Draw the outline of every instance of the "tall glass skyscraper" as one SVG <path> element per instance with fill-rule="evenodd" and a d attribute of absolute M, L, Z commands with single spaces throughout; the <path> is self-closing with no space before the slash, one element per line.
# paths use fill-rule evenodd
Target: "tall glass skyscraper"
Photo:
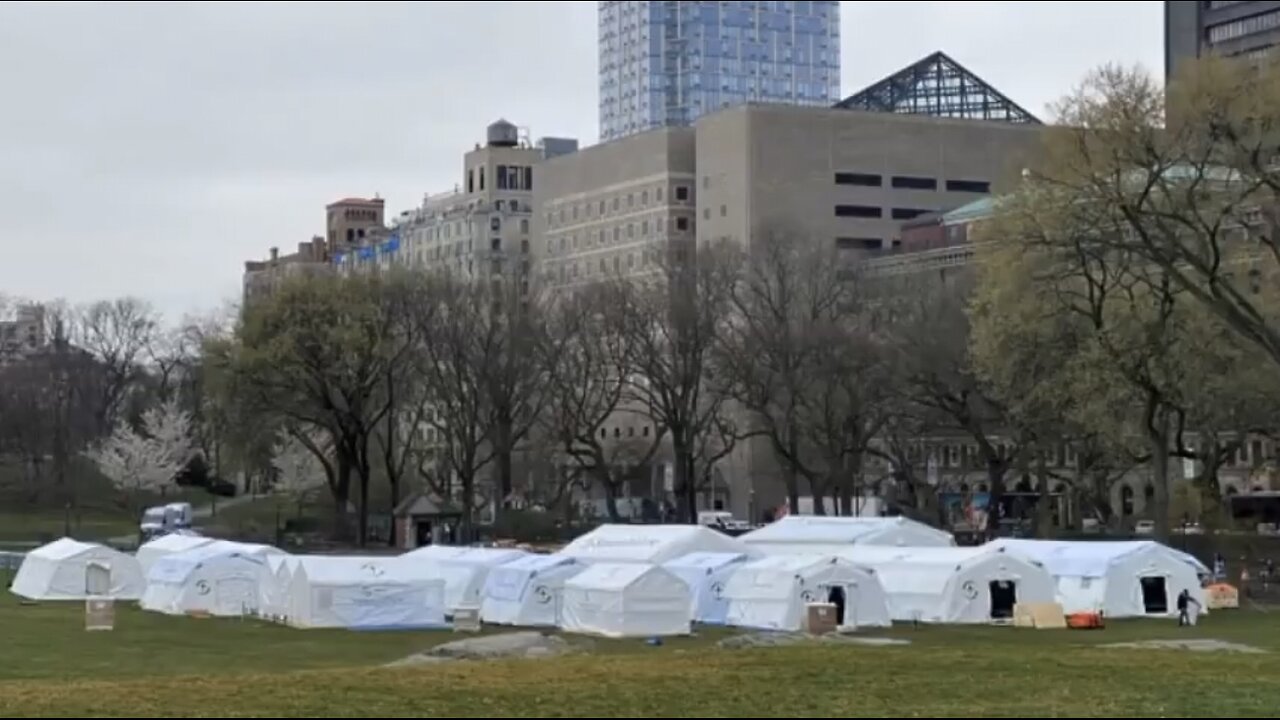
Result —
<path fill-rule="evenodd" d="M 838 101 L 840 78 L 839 1 L 831 0 L 777 2 L 760 0 L 724 1 L 685 1 L 624 0 L 599 2 L 600 137 L 605 141 L 663 126 L 687 125 L 703 114 L 748 101 L 828 106 Z"/>

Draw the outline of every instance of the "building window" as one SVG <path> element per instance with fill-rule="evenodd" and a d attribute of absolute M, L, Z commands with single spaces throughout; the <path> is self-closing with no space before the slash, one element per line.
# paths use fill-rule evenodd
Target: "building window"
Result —
<path fill-rule="evenodd" d="M 959 180 L 948 180 L 945 185 L 947 192 L 957 192 L 986 194 L 990 193 L 990 183 L 985 181 Z"/>
<path fill-rule="evenodd" d="M 883 217 L 882 209 L 878 207 L 857 205 L 838 205 L 834 207 L 836 217 L 857 218 L 879 218 Z"/>
<path fill-rule="evenodd" d="M 497 216 L 492 217 L 490 222 L 491 230 L 495 232 L 500 231 L 501 227 L 501 219 Z"/>
<path fill-rule="evenodd" d="M 491 239 L 491 251 L 501 251 L 501 245 L 502 241 L 501 238 L 495 237 Z"/>
<path fill-rule="evenodd" d="M 931 212 L 930 210 L 906 208 L 893 208 L 891 215 L 894 220 L 909 220 Z"/>
<path fill-rule="evenodd" d="M 634 268 L 635 264 L 635 258 L 634 253 L 629 253 L 627 257 L 627 269 L 630 270 Z"/>
<path fill-rule="evenodd" d="M 621 260 L 620 256 L 615 255 L 613 258 L 613 270 L 615 274 L 620 272 L 621 268 Z"/>
<path fill-rule="evenodd" d="M 704 209 L 704 220 L 710 220 L 711 216 L 711 210 L 709 207 L 705 208 Z"/>
<path fill-rule="evenodd" d="M 723 204 L 720 207 L 720 215 L 722 218 L 727 217 L 727 206 Z"/>
<path fill-rule="evenodd" d="M 642 237 L 647 237 L 649 234 L 649 220 L 643 220 L 641 224 L 641 233 Z"/>
<path fill-rule="evenodd" d="M 579 206 L 575 204 L 572 209 L 572 219 L 575 221 L 579 219 Z"/>
<path fill-rule="evenodd" d="M 642 435 L 645 437 L 649 437 L 650 433 L 650 429 L 649 426 L 643 426 L 642 429 Z"/>
<path fill-rule="evenodd" d="M 676 229 L 679 231 L 684 232 L 689 229 L 689 222 L 687 217 L 677 217 L 676 220 Z"/>
<path fill-rule="evenodd" d="M 602 199 L 600 202 L 600 217 L 604 217 L 604 202 Z"/>
<path fill-rule="evenodd" d="M 615 212 L 619 211 L 620 207 L 620 199 L 616 196 L 612 201 L 612 210 Z"/>
<path fill-rule="evenodd" d="M 485 167 L 481 166 L 479 169 L 479 190 L 483 191 L 485 188 Z"/>
<path fill-rule="evenodd" d="M 1211 43 L 1216 43 L 1253 34 L 1280 27 L 1280 11 L 1272 11 L 1266 13 L 1255 15 L 1230 22 L 1212 26 L 1208 28 L 1208 38 Z"/>
<path fill-rule="evenodd" d="M 604 274 L 607 270 L 607 264 L 605 258 L 601 258 L 599 261 L 599 273 Z"/>
<path fill-rule="evenodd" d="M 655 189 L 655 197 L 656 201 L 660 203 L 663 202 L 664 196 L 664 190 L 661 186 Z"/>
<path fill-rule="evenodd" d="M 528 254 L 530 250 L 530 241 L 524 238 L 521 242 L 521 253 Z"/>
<path fill-rule="evenodd" d="M 469 169 L 467 173 L 467 193 L 474 193 L 474 169 Z"/>
<path fill-rule="evenodd" d="M 635 198 L 634 193 L 629 193 L 627 197 L 628 203 L 628 208 L 634 208 L 635 202 Z"/>
<path fill-rule="evenodd" d="M 620 241 L 621 237 L 621 229 L 618 225 L 613 228 L 613 241 L 616 243 Z M 604 245 L 603 237 L 601 243 L 601 245 Z"/>
<path fill-rule="evenodd" d="M 837 249 L 842 250 L 875 250 L 879 249 L 883 246 L 883 242 L 880 238 L 864 237 L 837 237 L 835 241 Z"/>
<path fill-rule="evenodd" d="M 689 198 L 689 190 L 687 186 L 680 185 L 675 187 L 675 199 L 680 202 L 686 202 Z"/>
<path fill-rule="evenodd" d="M 504 208 L 504 201 L 499 199 L 495 201 L 494 205 L 495 211 L 501 212 Z"/>
<path fill-rule="evenodd" d="M 891 183 L 893 188 L 900 189 L 937 190 L 937 180 L 932 178 L 915 177 L 905 176 L 894 176 Z"/>
<path fill-rule="evenodd" d="M 521 219 L 520 224 L 520 232 L 523 234 L 529 234 L 529 219 Z"/>
<path fill-rule="evenodd" d="M 643 190 L 641 196 L 641 206 L 647 206 L 649 199 L 649 194 L 648 190 Z"/>
<path fill-rule="evenodd" d="M 635 235 L 635 227 L 634 223 L 629 223 L 627 227 L 627 235 L 628 239 L 634 239 Z"/>
<path fill-rule="evenodd" d="M 837 172 L 835 175 L 835 183 L 839 185 L 845 185 L 871 187 L 878 187 L 882 186 L 882 176 L 877 174 L 873 174 L 850 172 Z"/>

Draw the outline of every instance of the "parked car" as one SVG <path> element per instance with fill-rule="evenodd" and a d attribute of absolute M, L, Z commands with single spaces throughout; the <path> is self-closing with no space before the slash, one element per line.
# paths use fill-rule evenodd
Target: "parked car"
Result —
<path fill-rule="evenodd" d="M 1149 536 L 1155 534 L 1155 523 L 1151 520 L 1139 520 L 1134 527 L 1134 534 L 1141 536 Z"/>

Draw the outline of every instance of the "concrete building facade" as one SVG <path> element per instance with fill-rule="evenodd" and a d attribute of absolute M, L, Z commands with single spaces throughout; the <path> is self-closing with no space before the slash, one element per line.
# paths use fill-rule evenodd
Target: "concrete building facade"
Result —
<path fill-rule="evenodd" d="M 840 3 L 833 0 L 767 2 L 751 0 L 728 2 L 689 0 L 678 2 L 628 0 L 598 2 L 599 41 L 600 139 L 607 141 L 663 127 L 690 125 L 704 114 L 747 102 L 768 102 L 825 107 L 836 102 L 840 87 Z"/>
<path fill-rule="evenodd" d="M 246 261 L 243 276 L 243 302 L 246 306 L 251 303 L 269 296 L 288 278 L 315 273 L 327 272 L 331 269 L 327 241 L 322 237 L 316 236 L 311 241 L 298 244 L 296 253 L 280 256 L 278 248 L 271 247 L 268 258 L 264 261 Z"/>
<path fill-rule="evenodd" d="M 538 240 L 543 246 L 543 279 L 550 288 L 562 288 L 655 270 L 657 253 L 680 249 L 681 241 L 701 244 L 727 240 L 748 246 L 764 232 L 784 232 L 801 242 L 816 243 L 845 250 L 850 261 L 895 246 L 904 221 L 927 213 L 950 210 L 982 198 L 1007 177 L 1015 176 L 1040 143 L 1040 126 L 845 109 L 746 104 L 706 115 L 689 128 L 666 128 L 629 136 L 538 165 L 534 197 Z M 720 463 L 718 496 L 736 516 L 756 519 L 785 500 L 772 452 L 765 442 L 746 442 Z M 645 423 L 630 407 L 620 412 L 618 424 Z M 655 458 L 660 467 L 670 457 Z"/>
<path fill-rule="evenodd" d="M 657 270 L 663 252 L 681 241 L 691 246 L 696 237 L 695 131 L 690 128 L 667 128 L 636 135 L 623 140 L 599 145 L 540 164 L 535 171 L 534 205 L 539 209 L 534 223 L 542 254 L 542 281 L 550 288 L 570 287 L 619 276 L 627 276 Z"/>
<path fill-rule="evenodd" d="M 1254 59 L 1266 58 L 1280 42 L 1280 0 L 1167 0 L 1164 4 L 1165 59 L 1166 78 L 1172 77 L 1181 61 L 1213 53 L 1229 56 L 1242 56 Z"/>

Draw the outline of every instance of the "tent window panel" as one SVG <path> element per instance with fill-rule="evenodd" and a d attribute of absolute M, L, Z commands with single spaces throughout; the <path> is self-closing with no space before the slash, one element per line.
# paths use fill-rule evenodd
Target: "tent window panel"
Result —
<path fill-rule="evenodd" d="M 316 599 L 317 609 L 324 611 L 331 610 L 333 603 L 333 593 L 331 588 L 321 588 L 316 591 Z"/>

